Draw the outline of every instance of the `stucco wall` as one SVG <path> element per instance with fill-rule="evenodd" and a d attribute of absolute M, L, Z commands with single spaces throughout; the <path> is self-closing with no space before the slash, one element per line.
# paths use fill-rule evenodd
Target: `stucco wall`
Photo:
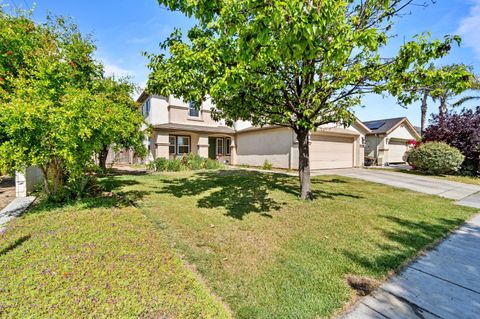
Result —
<path fill-rule="evenodd" d="M 277 128 L 273 129 L 266 129 L 239 133 L 237 136 L 237 154 L 236 163 L 240 164 L 256 166 L 262 166 L 267 159 L 274 167 L 281 168 L 289 168 L 290 164 L 290 156 L 292 145 L 292 133 L 290 129 L 284 128 Z"/>
<path fill-rule="evenodd" d="M 150 114 L 145 118 L 146 122 L 153 125 L 157 124 L 161 124 L 168 123 L 168 102 L 164 99 L 155 96 L 150 98 L 151 100 Z"/>
<path fill-rule="evenodd" d="M 408 129 L 406 125 L 402 124 L 393 131 L 388 135 L 388 138 L 400 139 L 405 140 L 409 140 L 416 139 L 416 136 Z"/>

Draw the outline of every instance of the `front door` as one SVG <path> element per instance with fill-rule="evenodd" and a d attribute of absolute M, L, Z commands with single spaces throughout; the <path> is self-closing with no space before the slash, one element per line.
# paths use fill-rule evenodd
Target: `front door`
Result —
<path fill-rule="evenodd" d="M 216 138 L 214 137 L 209 137 L 208 142 L 209 143 L 208 154 L 209 158 L 214 159 L 216 159 Z"/>

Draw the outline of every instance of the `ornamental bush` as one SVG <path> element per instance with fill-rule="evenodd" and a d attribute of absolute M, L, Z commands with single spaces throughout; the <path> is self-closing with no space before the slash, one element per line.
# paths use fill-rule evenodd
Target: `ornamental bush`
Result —
<path fill-rule="evenodd" d="M 464 109 L 458 112 L 450 111 L 446 113 L 443 117 L 436 115 L 432 117 L 431 125 L 425 130 L 424 139 L 427 141 L 442 141 L 460 150 L 465 157 L 465 160 L 462 166 L 462 173 L 468 175 L 480 175 L 480 106 L 472 109 Z"/>
<path fill-rule="evenodd" d="M 457 172 L 460 168 L 465 158 L 458 149 L 442 142 L 430 142 L 423 144 L 413 150 L 408 157 L 408 162 L 417 170 L 434 175 L 439 175 L 453 173 Z"/>
<path fill-rule="evenodd" d="M 189 154 L 180 158 L 172 159 L 158 158 L 152 162 L 148 166 L 150 170 L 157 171 L 183 171 L 192 170 L 209 169 L 209 170 L 222 168 L 224 166 L 222 164 L 215 160 L 201 157 L 197 155 Z"/>

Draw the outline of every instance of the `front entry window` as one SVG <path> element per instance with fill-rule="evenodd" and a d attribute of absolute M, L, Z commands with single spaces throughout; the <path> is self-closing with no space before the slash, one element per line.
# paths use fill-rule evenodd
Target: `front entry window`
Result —
<path fill-rule="evenodd" d="M 231 138 L 225 138 L 225 154 L 228 155 L 232 155 L 230 154 L 231 152 L 230 153 L 231 145 Z"/>
<path fill-rule="evenodd" d="M 190 137 L 186 136 L 177 136 L 177 154 L 181 155 L 190 153 Z"/>
<path fill-rule="evenodd" d="M 175 154 L 176 152 L 176 136 L 169 136 L 169 153 L 171 154 Z"/>
<path fill-rule="evenodd" d="M 216 142 L 217 155 L 224 155 L 224 139 L 222 138 L 218 138 L 217 137 Z"/>

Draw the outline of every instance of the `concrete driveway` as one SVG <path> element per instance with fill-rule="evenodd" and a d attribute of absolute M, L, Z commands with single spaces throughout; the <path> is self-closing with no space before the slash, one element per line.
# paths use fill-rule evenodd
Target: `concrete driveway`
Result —
<path fill-rule="evenodd" d="M 404 188 L 423 193 L 435 195 L 451 199 L 456 200 L 458 204 L 478 208 L 480 208 L 480 186 L 449 181 L 431 177 L 395 172 L 390 172 L 386 170 L 362 169 L 338 169 L 334 170 L 324 170 L 312 171 L 312 175 L 340 175 L 388 185 L 401 188 Z"/>

